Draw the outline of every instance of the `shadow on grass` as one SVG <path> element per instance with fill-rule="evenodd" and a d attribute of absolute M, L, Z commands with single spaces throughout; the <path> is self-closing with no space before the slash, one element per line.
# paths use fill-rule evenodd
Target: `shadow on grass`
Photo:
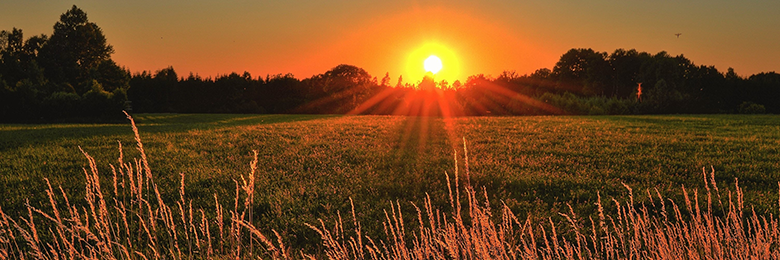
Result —
<path fill-rule="evenodd" d="M 296 122 L 335 117 L 339 115 L 260 115 L 238 114 L 140 114 L 135 116 L 139 129 L 145 133 L 175 133 L 198 129 L 203 130 L 210 130 L 229 127 Z M 0 125 L 0 151 L 11 150 L 22 146 L 42 144 L 64 139 L 78 138 L 87 139 L 96 137 L 122 135 L 127 136 L 132 132 L 129 127 L 129 122 L 109 124 L 14 124 Z"/>

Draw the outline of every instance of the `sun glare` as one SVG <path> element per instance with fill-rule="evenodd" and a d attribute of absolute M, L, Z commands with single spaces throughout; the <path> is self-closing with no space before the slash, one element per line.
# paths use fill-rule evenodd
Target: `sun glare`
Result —
<path fill-rule="evenodd" d="M 460 60 L 453 49 L 442 44 L 433 42 L 429 42 L 419 46 L 408 54 L 406 64 L 406 70 L 403 76 L 405 81 L 413 83 L 421 81 L 426 73 L 431 73 L 436 75 L 436 81 L 447 80 L 450 84 L 461 77 L 461 71 Z M 419 66 L 422 62 L 423 66 Z"/>
<path fill-rule="evenodd" d="M 434 74 L 438 73 L 442 68 L 443 67 L 442 62 L 440 58 L 434 55 L 430 55 L 424 62 L 424 69 L 428 72 L 430 72 Z"/>

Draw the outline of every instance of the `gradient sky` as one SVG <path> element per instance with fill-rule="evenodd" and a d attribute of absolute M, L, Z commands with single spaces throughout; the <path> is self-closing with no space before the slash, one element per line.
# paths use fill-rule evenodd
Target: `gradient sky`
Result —
<path fill-rule="evenodd" d="M 115 50 L 113 60 L 134 72 L 145 70 L 155 71 L 172 65 L 182 77 L 190 72 L 206 77 L 246 71 L 255 76 L 290 72 L 300 79 L 321 73 L 339 64 L 355 65 L 380 78 L 388 71 L 394 85 L 399 75 L 404 75 L 405 82 L 418 82 L 423 74 L 422 61 L 431 51 L 443 56 L 444 67 L 439 78 L 464 80 L 470 75 L 481 73 L 495 76 L 506 70 L 513 70 L 523 75 L 541 68 L 552 68 L 560 56 L 571 48 L 589 48 L 610 53 L 619 48 L 650 52 L 666 51 L 672 55 L 682 54 L 698 65 L 713 65 L 722 72 L 732 66 L 739 75 L 746 76 L 761 72 L 780 71 L 780 1 L 633 1 L 430 1 L 266 1 L 232 0 L 215 1 L 185 0 L 87 1 L 3 0 L 0 4 L 0 29 L 22 28 L 26 37 L 38 34 L 50 35 L 59 16 L 75 4 L 87 13 L 90 20 L 98 24 Z M 678 39 L 674 33 L 683 33 Z"/>

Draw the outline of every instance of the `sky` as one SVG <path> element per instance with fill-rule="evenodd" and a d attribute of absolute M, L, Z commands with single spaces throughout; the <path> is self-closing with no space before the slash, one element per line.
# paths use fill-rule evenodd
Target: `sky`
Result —
<path fill-rule="evenodd" d="M 394 85 L 400 74 L 408 84 L 420 81 L 424 75 L 423 62 L 430 54 L 441 58 L 444 67 L 435 77 L 453 82 L 477 74 L 497 76 L 504 71 L 514 71 L 521 75 L 543 68 L 552 69 L 561 55 L 573 48 L 587 48 L 610 53 L 619 48 L 655 53 L 665 51 L 674 56 L 682 54 L 698 65 L 712 65 L 724 73 L 730 66 L 741 76 L 772 71 L 780 72 L 780 1 L 664 1 L 606 0 L 536 1 L 380 1 L 311 0 L 263 1 L 239 0 L 205 1 L 201 0 L 109 1 L 3 0 L 0 4 L 0 30 L 22 29 L 26 37 L 41 34 L 50 35 L 59 16 L 75 4 L 87 13 L 89 20 L 100 26 L 115 51 L 112 57 L 118 64 L 134 72 L 159 70 L 172 65 L 181 77 L 191 73 L 206 77 L 246 71 L 255 76 L 293 73 L 299 79 L 322 73 L 340 64 L 356 65 L 381 79 L 388 72 Z"/>

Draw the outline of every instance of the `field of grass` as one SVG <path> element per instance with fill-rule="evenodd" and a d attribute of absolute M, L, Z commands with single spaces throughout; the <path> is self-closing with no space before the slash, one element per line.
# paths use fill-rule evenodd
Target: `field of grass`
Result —
<path fill-rule="evenodd" d="M 461 180 L 468 178 L 474 187 L 485 187 L 492 205 L 504 203 L 521 219 L 531 216 L 561 220 L 557 212 L 570 212 L 567 203 L 586 216 L 596 211 L 597 191 L 603 198 L 626 197 L 624 182 L 640 194 L 656 188 L 664 197 L 681 198 L 681 188 L 705 190 L 701 168 L 715 167 L 715 182 L 724 189 L 733 186 L 736 177 L 745 192 L 745 200 L 761 215 L 778 215 L 778 182 L 780 175 L 780 116 L 705 115 L 557 117 L 477 117 L 448 119 L 416 117 L 372 116 L 247 115 L 197 115 L 150 114 L 134 115 L 154 177 L 165 200 L 175 201 L 179 198 L 180 173 L 184 174 L 187 196 L 191 198 L 212 198 L 214 193 L 231 203 L 242 175 L 249 172 L 254 149 L 258 155 L 254 217 L 263 233 L 275 228 L 287 244 L 297 248 L 317 248 L 321 236 L 303 223 L 318 223 L 318 218 L 333 222 L 337 212 L 350 212 L 352 199 L 359 219 L 382 221 L 392 202 L 423 201 L 429 194 L 435 207 L 449 206 L 446 172 L 452 179 L 457 160 Z M 103 181 L 108 185 L 111 174 L 109 163 L 115 164 L 119 155 L 118 141 L 122 143 L 125 158 L 139 158 L 130 124 L 59 124 L 55 125 L 0 125 L 0 186 L 3 192 L 0 205 L 7 214 L 26 214 L 25 198 L 33 207 L 46 208 L 45 178 L 70 194 L 74 204 L 84 195 L 85 169 L 89 165 L 78 147 L 95 158 Z M 215 208 L 213 199 L 193 200 L 201 208 Z M 383 226 L 367 225 L 367 234 L 381 233 Z M 403 211 L 414 215 L 414 208 L 405 204 Z M 464 139 L 468 150 L 468 160 L 464 155 Z M 637 202 L 648 200 L 637 195 Z"/>

